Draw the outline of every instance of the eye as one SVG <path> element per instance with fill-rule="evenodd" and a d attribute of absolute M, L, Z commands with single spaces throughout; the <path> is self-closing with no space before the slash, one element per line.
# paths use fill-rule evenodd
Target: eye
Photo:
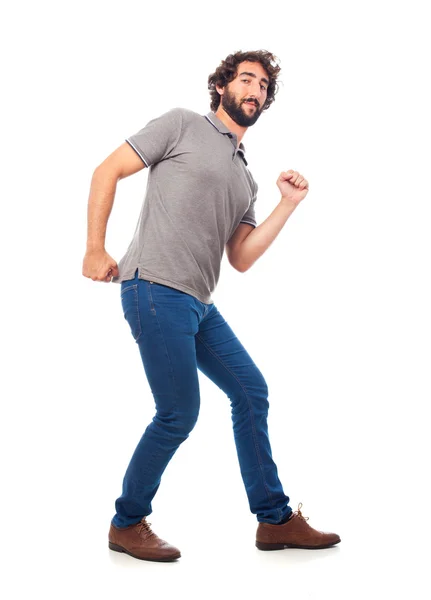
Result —
<path fill-rule="evenodd" d="M 268 89 L 263 85 L 261 85 L 261 89 L 264 90 Z"/>
<path fill-rule="evenodd" d="M 242 79 L 242 81 L 247 83 L 248 82 L 251 80 L 247 79 Z"/>

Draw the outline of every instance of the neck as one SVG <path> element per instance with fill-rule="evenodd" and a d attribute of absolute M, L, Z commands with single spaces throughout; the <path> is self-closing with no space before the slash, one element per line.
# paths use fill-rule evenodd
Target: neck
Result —
<path fill-rule="evenodd" d="M 237 124 L 225 111 L 220 103 L 219 107 L 215 113 L 215 114 L 231 132 L 236 134 L 238 143 L 238 147 L 241 142 L 244 135 L 247 130 L 247 127 L 243 127 Z"/>

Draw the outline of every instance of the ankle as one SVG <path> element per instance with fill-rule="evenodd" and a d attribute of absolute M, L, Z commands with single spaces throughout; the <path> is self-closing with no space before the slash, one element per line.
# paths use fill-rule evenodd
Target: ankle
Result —
<path fill-rule="evenodd" d="M 288 521 L 290 520 L 293 515 L 293 511 L 291 511 L 287 516 L 278 523 L 276 524 L 279 525 L 284 524 Z"/>

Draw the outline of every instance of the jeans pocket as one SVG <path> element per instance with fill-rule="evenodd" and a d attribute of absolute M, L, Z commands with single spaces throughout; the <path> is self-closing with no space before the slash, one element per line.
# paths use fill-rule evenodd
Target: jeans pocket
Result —
<path fill-rule="evenodd" d="M 131 285 L 125 285 L 121 290 L 121 300 L 124 316 L 130 327 L 131 332 L 134 339 L 137 343 L 142 331 L 139 311 L 138 294 L 138 284 L 133 284 Z"/>

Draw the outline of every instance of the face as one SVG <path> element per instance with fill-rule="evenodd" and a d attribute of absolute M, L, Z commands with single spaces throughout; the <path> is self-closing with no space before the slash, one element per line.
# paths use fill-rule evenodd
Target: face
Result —
<path fill-rule="evenodd" d="M 245 127 L 253 125 L 260 116 L 267 97 L 267 90 L 269 83 L 269 76 L 260 63 L 245 61 L 238 65 L 237 75 L 228 85 L 223 88 L 217 87 L 217 91 L 221 94 L 221 105 L 227 114 L 239 125 Z"/>

